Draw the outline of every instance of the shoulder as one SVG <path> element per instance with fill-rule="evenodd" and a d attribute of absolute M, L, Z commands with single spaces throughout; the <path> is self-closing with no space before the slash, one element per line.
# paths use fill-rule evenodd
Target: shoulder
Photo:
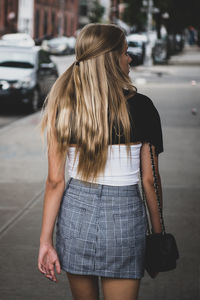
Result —
<path fill-rule="evenodd" d="M 140 105 L 141 107 L 144 106 L 152 106 L 154 105 L 152 100 L 147 96 L 143 94 L 136 92 L 137 93 L 133 96 L 129 98 L 128 97 L 128 102 L 131 106 L 134 105 Z"/>
<path fill-rule="evenodd" d="M 130 110 L 131 113 L 143 115 L 145 117 L 149 116 L 150 117 L 153 115 L 158 115 L 158 112 L 152 100 L 147 96 L 143 94 L 137 93 L 135 95 L 129 98 L 128 99 L 128 103 Z"/>
<path fill-rule="evenodd" d="M 162 152 L 163 152 L 163 145 L 162 132 L 160 116 L 153 102 L 150 98 L 145 95 L 138 93 L 136 93 L 136 94 L 128 99 L 128 103 L 130 112 L 130 115 L 136 130 L 135 132 L 138 134 L 139 138 L 142 142 L 149 142 L 153 144 L 156 148 L 156 153 L 158 154 Z"/>

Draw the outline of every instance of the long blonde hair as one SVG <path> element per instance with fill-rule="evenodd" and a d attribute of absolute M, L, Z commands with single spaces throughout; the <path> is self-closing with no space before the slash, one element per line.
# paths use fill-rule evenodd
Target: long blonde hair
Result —
<path fill-rule="evenodd" d="M 87 24 L 81 31 L 77 39 L 75 51 L 76 55 L 76 60 L 57 80 L 54 84 L 45 102 L 44 111 L 41 127 L 43 133 L 47 127 L 47 136 L 48 146 L 50 146 L 52 140 L 52 136 L 56 134 L 57 139 L 61 155 L 65 156 L 71 143 L 76 143 L 76 156 L 79 152 L 78 173 L 82 180 L 95 179 L 98 175 L 104 171 L 107 158 L 108 149 L 108 145 L 112 143 L 112 136 L 113 128 L 115 128 L 119 136 L 118 143 L 120 143 L 120 136 L 124 134 L 128 152 L 130 149 L 130 124 L 124 89 L 129 89 L 129 96 L 135 94 L 135 89 L 132 84 L 129 77 L 120 69 L 119 59 L 125 47 L 125 36 L 123 31 L 117 26 L 109 24 Z"/>

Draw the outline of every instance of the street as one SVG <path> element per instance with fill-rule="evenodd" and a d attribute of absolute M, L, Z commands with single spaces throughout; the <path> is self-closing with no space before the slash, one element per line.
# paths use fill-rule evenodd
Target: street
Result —
<path fill-rule="evenodd" d="M 139 92 L 145 94 L 151 98 L 159 111 L 163 128 L 164 152 L 159 156 L 161 178 L 163 187 L 164 211 L 165 224 L 167 232 L 173 233 L 176 238 L 180 254 L 176 270 L 159 274 L 157 278 L 153 280 L 146 273 L 141 283 L 139 300 L 200 300 L 200 243 L 199 239 L 200 233 L 199 214 L 200 204 L 199 200 L 200 190 L 199 184 L 200 180 L 200 81 L 200 50 L 196 48 L 187 48 L 184 53 L 172 58 L 168 65 L 147 67 L 143 66 L 135 67 L 131 70 L 130 75 Z M 24 300 L 28 299 L 41 300 L 62 299 L 73 300 L 71 295 L 65 273 L 58 275 L 58 284 L 49 281 L 41 275 L 37 269 L 37 260 L 42 212 L 44 184 L 47 171 L 46 150 L 41 141 L 38 125 L 41 113 L 39 112 L 14 121 L 8 121 L 6 125 L 0 129 L 0 186 L 1 194 L 0 217 L 0 262 L 1 266 L 0 283 L 0 294 L 2 300 Z M 73 61 L 74 56 L 51 58 L 57 63 L 60 75 Z M 5 116 L 0 115 L 0 126 L 2 120 Z"/>

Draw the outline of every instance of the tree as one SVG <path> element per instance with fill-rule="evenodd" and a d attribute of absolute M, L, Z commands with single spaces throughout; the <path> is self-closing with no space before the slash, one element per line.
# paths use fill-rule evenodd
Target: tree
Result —
<path fill-rule="evenodd" d="M 141 10 L 142 6 L 142 0 L 127 0 L 126 3 L 127 3 L 127 7 L 125 9 L 123 16 L 123 20 L 130 25 L 135 25 L 137 30 L 140 31 L 145 30 L 146 18 L 146 13 Z"/>
<path fill-rule="evenodd" d="M 91 23 L 101 22 L 101 19 L 104 13 L 105 8 L 101 5 L 99 4 L 98 0 L 95 0 L 93 4 L 93 6 L 90 12 L 89 17 Z"/>
<path fill-rule="evenodd" d="M 199 16 L 200 14 L 200 1 L 198 0 L 153 0 L 154 6 L 158 8 L 159 12 L 153 15 L 156 22 L 157 30 L 159 30 L 160 25 L 164 22 L 169 33 L 175 33 L 182 32 L 184 28 L 188 27 L 188 26 L 192 25 L 198 29 L 200 29 L 200 20 Z M 126 0 L 127 5 L 128 4 L 123 17 L 124 21 L 131 25 L 136 24 L 138 28 L 144 27 L 146 22 L 146 16 L 145 12 L 142 12 L 143 0 Z M 162 16 L 166 11 L 169 15 L 169 20 L 164 20 Z"/>

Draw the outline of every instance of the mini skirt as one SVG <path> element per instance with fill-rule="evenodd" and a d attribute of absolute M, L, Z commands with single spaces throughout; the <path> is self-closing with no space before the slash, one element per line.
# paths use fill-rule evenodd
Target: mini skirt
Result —
<path fill-rule="evenodd" d="M 138 184 L 126 186 L 113 186 L 97 184 L 81 181 L 77 179 L 70 178 L 67 183 L 60 207 L 56 223 L 56 250 L 58 255 L 62 270 L 73 274 L 88 275 L 92 275 L 115 278 L 126 278 L 141 279 L 144 275 L 145 240 L 147 225 L 144 203 L 141 197 Z"/>

